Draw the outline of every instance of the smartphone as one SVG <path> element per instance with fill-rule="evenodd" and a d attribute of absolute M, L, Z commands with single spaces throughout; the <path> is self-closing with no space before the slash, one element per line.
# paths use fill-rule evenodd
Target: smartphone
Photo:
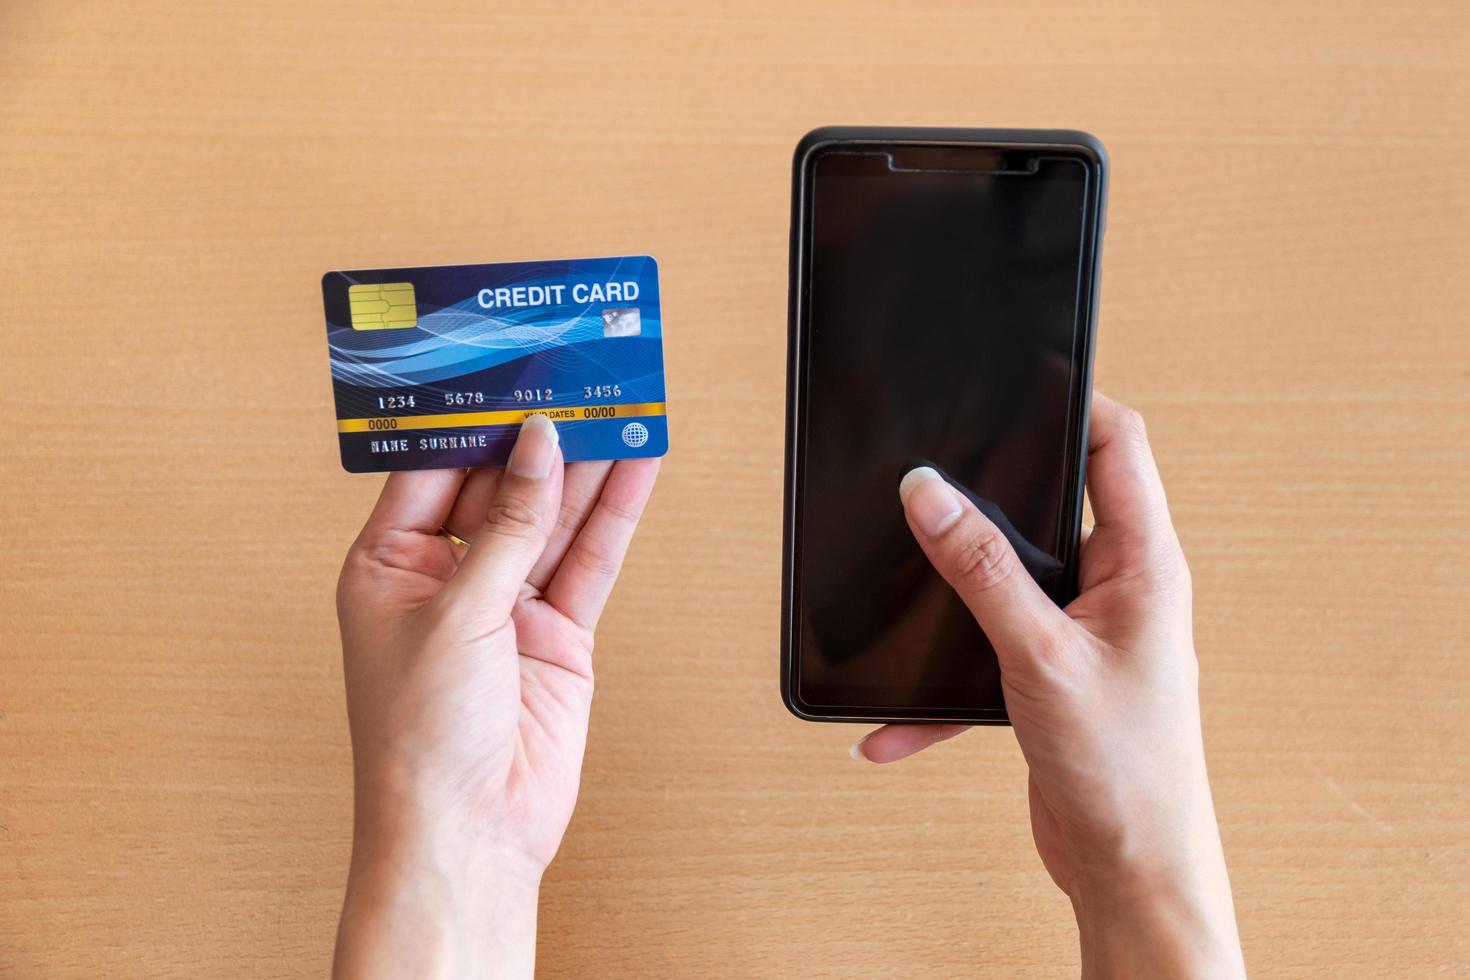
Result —
<path fill-rule="evenodd" d="M 968 610 L 927 561 L 905 521 L 897 493 L 900 476 L 916 464 L 932 465 L 1005 531 L 1029 572 L 1060 606 L 1075 597 L 1107 165 L 1100 141 L 1081 131 L 819 128 L 799 142 L 793 168 L 782 630 L 782 695 L 791 712 L 808 720 L 1008 722 L 994 650 Z"/>

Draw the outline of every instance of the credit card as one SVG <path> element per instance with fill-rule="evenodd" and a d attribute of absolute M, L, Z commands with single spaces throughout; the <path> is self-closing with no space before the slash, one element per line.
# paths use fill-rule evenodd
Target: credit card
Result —
<path fill-rule="evenodd" d="M 659 284 L 655 259 L 643 255 L 589 259 L 329 272 L 322 282 L 342 466 L 350 472 L 469 467 L 504 463 L 526 416 L 541 413 L 554 420 L 567 462 L 663 456 L 668 447 Z"/>

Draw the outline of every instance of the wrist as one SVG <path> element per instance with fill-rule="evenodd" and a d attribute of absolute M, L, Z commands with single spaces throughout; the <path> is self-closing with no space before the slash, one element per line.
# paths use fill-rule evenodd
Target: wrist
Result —
<path fill-rule="evenodd" d="M 543 865 L 500 841 L 493 827 L 476 826 L 457 808 L 438 805 L 414 794 L 368 791 L 360 782 L 356 810 L 352 859 L 338 940 L 336 973 L 338 977 L 414 976 L 456 976 L 531 977 L 534 964 L 537 906 Z M 409 962 L 393 962 L 394 955 L 411 955 Z"/>
<path fill-rule="evenodd" d="M 1173 864 L 1146 862 L 1115 867 L 1105 873 L 1093 872 L 1076 880 L 1070 894 L 1078 926 L 1084 978 L 1136 976 L 1175 977 L 1244 977 L 1244 970 L 1229 883 L 1217 838 L 1214 846 L 1196 853 L 1192 859 Z"/>
<path fill-rule="evenodd" d="M 548 862 L 526 846 L 524 833 L 506 825 L 504 801 L 492 806 L 504 793 L 466 789 L 463 775 L 434 770 L 411 759 L 379 756 L 371 765 L 358 764 L 354 779 L 354 858 L 386 852 L 413 851 L 420 859 L 448 862 L 468 873 L 476 869 L 494 872 L 496 876 L 512 875 L 517 881 L 539 881 Z"/>

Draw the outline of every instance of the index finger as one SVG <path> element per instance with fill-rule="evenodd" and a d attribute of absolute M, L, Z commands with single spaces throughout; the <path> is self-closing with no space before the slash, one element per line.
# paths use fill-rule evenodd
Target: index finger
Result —
<path fill-rule="evenodd" d="M 1138 412 L 1094 391 L 1092 402 L 1087 469 L 1087 487 L 1096 526 L 1146 538 L 1168 523 L 1167 505 L 1161 479 L 1148 440 L 1142 417 Z"/>
<path fill-rule="evenodd" d="M 878 763 L 894 762 L 912 755 L 928 747 L 956 736 L 968 730 L 969 726 L 957 724 L 891 724 L 880 727 L 862 738 L 850 749 L 853 758 Z"/>
<path fill-rule="evenodd" d="M 404 531 L 435 536 L 447 518 L 465 479 L 466 471 L 462 469 L 445 470 L 397 471 L 389 474 L 378 500 L 363 529 L 363 538 L 391 531 Z"/>

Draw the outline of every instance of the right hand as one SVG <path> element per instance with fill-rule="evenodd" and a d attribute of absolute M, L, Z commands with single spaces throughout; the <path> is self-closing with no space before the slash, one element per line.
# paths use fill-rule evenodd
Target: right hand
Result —
<path fill-rule="evenodd" d="M 1029 768 L 1029 796 L 1034 839 L 1048 873 L 1073 902 L 1081 932 L 1085 975 L 1244 975 L 1231 897 L 1204 761 L 1198 697 L 1198 667 L 1192 639 L 1190 578 L 1140 416 L 1102 395 L 1093 396 L 1087 482 L 1096 525 L 1084 531 L 1078 599 L 1060 610 L 1025 572 L 1005 537 L 966 499 L 929 468 L 907 474 L 900 489 L 909 525 L 930 560 L 972 611 L 997 652 L 1008 713 Z M 890 725 L 875 730 L 854 751 L 872 762 L 892 762 L 966 730 L 956 725 Z"/>

